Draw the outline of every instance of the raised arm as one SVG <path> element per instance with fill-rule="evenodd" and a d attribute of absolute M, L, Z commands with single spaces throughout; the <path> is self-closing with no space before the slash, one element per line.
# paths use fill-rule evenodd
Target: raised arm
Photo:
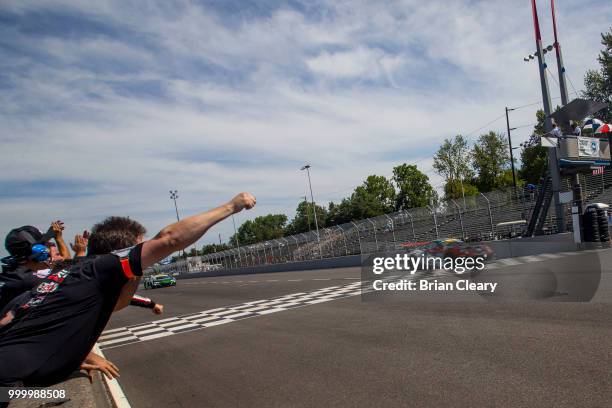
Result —
<path fill-rule="evenodd" d="M 55 233 L 55 241 L 58 248 L 58 251 L 60 255 L 64 260 L 68 260 L 72 258 L 71 254 L 63 238 L 64 223 L 59 220 L 52 222 L 50 229 Z"/>
<path fill-rule="evenodd" d="M 255 197 L 249 193 L 243 192 L 234 197 L 231 201 L 214 209 L 186 218 L 176 223 L 170 225 L 164 228 L 152 239 L 143 244 L 141 255 L 141 261 L 143 270 L 173 253 L 182 250 L 195 242 L 205 234 L 209 228 L 231 215 L 239 212 L 245 209 L 250 209 L 254 207 L 256 203 Z"/>
<path fill-rule="evenodd" d="M 86 256 L 86 251 L 88 243 L 89 233 L 86 229 L 81 236 L 81 234 L 75 235 L 74 242 L 70 244 L 72 249 L 75 253 L 74 257 L 77 258 Z"/>

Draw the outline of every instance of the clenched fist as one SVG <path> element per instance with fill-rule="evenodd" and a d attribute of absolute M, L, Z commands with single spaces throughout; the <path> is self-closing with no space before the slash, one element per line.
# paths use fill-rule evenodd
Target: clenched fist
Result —
<path fill-rule="evenodd" d="M 237 195 L 231 200 L 229 204 L 231 205 L 233 213 L 237 213 L 245 209 L 249 209 L 253 208 L 256 204 L 256 198 L 251 194 L 247 192 L 242 192 Z"/>

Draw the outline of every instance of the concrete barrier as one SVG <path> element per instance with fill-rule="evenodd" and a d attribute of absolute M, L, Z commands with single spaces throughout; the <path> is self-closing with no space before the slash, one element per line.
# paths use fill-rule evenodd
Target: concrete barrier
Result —
<path fill-rule="evenodd" d="M 105 386 L 104 381 L 98 371 L 94 375 L 94 380 L 91 384 L 85 372 L 77 371 L 64 381 L 46 388 L 50 390 L 64 390 L 67 397 L 54 399 L 34 400 L 21 399 L 12 401 L 9 405 L 9 408 L 44 408 L 54 406 L 65 408 L 111 408 L 115 406 L 111 401 Z"/>
<path fill-rule="evenodd" d="M 361 265 L 361 255 L 351 255 L 342 257 L 285 263 L 279 264 L 265 265 L 250 267 L 218 270 L 203 272 L 196 272 L 178 275 L 176 279 L 184 279 L 208 277 L 256 274 L 263 273 L 286 272 L 295 272 L 305 270 L 327 269 L 349 267 L 356 267 Z"/>

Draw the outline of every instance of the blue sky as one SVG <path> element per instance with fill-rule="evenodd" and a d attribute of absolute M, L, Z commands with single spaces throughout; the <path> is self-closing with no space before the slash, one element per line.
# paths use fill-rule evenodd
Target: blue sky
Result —
<path fill-rule="evenodd" d="M 70 236 L 108 215 L 128 215 L 142 221 L 152 234 L 174 219 L 174 210 L 167 191 L 178 188 L 180 213 L 187 214 L 213 207 L 246 189 L 259 197 L 257 209 L 237 216 L 237 222 L 273 211 L 291 214 L 308 187 L 300 166 L 311 162 L 315 200 L 325 203 L 345 196 L 369 174 L 390 175 L 393 165 L 417 162 L 437 186 L 441 181 L 431 168 L 431 156 L 442 139 L 458 133 L 467 134 L 474 140 L 480 132 L 471 132 L 504 113 L 504 107 L 523 105 L 540 100 L 537 67 L 521 59 L 535 49 L 529 1 L 274 1 L 113 1 L 11 0 L 0 3 L 0 138 L 3 144 L 0 165 L 0 232 L 26 223 L 44 228 L 53 218 L 65 219 Z M 581 89 L 585 70 L 595 68 L 601 32 L 607 30 L 612 20 L 612 9 L 606 1 L 557 0 L 558 20 L 568 75 L 577 91 Z M 538 1 L 545 45 L 552 42 L 549 2 Z M 536 105 L 512 113 L 512 127 L 533 123 Z M 228 238 L 233 228 L 228 220 L 213 230 L 202 242 Z M 512 137 L 516 144 L 529 136 L 529 128 L 518 129 Z M 485 129 L 506 130 L 501 118 Z M 554 97 L 558 95 L 554 79 L 549 79 Z"/>

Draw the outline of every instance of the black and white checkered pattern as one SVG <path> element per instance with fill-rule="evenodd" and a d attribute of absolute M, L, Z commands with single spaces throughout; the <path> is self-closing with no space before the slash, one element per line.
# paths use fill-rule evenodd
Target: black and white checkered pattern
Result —
<path fill-rule="evenodd" d="M 238 305 L 207 310 L 200 312 L 137 325 L 108 330 L 102 333 L 97 345 L 103 350 L 143 341 L 151 340 L 184 332 L 202 329 L 252 317 L 260 316 L 299 307 L 320 303 L 351 296 L 359 295 L 361 282 L 355 282 L 347 285 L 328 287 L 310 292 L 295 293 L 271 299 L 267 299 L 243 303 Z"/>

